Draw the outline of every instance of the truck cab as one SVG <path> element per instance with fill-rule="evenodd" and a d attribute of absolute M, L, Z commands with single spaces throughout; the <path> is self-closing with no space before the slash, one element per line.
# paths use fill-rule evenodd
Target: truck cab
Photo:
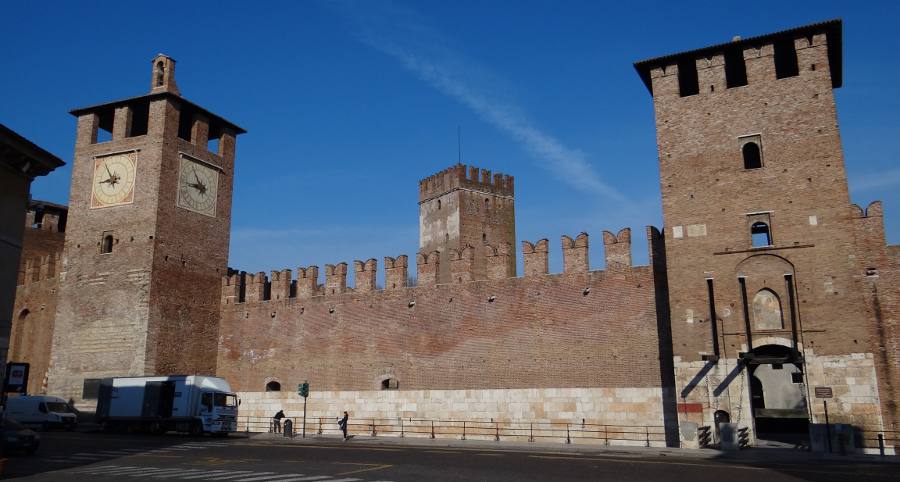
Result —
<path fill-rule="evenodd" d="M 217 434 L 233 432 L 237 430 L 237 423 L 238 405 L 237 396 L 232 393 L 203 390 L 201 394 L 197 413 L 199 414 L 202 421 L 204 432 Z"/>

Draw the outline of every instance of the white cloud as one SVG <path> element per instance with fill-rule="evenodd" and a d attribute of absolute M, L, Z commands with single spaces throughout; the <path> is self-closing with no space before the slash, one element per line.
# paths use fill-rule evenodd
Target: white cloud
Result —
<path fill-rule="evenodd" d="M 601 195 L 623 203 L 627 201 L 625 196 L 603 180 L 582 151 L 567 146 L 551 135 L 543 131 L 513 102 L 504 98 L 504 81 L 493 73 L 467 58 L 453 46 L 454 41 L 429 25 L 427 20 L 413 11 L 385 2 L 347 2 L 325 4 L 334 7 L 355 23 L 355 35 L 364 43 L 386 54 L 400 62 L 402 66 L 439 91 L 469 108 L 484 120 L 513 138 L 545 168 L 562 181 L 577 189 Z"/>
<path fill-rule="evenodd" d="M 865 174 L 851 179 L 850 184 L 851 189 L 861 191 L 867 191 L 896 186 L 900 186 L 900 169 L 892 169 L 879 172 Z"/>

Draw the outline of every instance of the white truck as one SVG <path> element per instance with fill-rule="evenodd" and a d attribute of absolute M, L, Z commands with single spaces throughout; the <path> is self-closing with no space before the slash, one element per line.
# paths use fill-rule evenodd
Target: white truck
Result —
<path fill-rule="evenodd" d="M 238 400 L 226 380 L 221 378 L 195 375 L 176 375 L 170 376 L 105 378 L 100 383 L 96 413 L 98 421 L 104 429 L 112 431 L 163 433 L 169 431 L 187 432 L 197 436 L 206 433 L 226 435 L 237 430 Z"/>

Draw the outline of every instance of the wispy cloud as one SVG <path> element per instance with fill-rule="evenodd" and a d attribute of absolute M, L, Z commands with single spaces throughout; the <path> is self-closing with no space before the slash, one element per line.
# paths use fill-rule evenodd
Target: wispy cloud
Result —
<path fill-rule="evenodd" d="M 890 169 L 885 171 L 869 173 L 850 179 L 850 185 L 851 189 L 862 191 L 867 191 L 897 186 L 900 186 L 900 169 Z"/>
<path fill-rule="evenodd" d="M 353 23 L 354 33 L 361 42 L 395 59 L 406 69 L 442 93 L 454 99 L 472 110 L 480 117 L 514 139 L 546 169 L 562 181 L 577 189 L 601 195 L 616 201 L 625 202 L 627 198 L 603 179 L 581 150 L 564 145 L 561 141 L 544 131 L 514 102 L 509 100 L 504 92 L 505 81 L 496 74 L 468 58 L 455 46 L 456 42 L 431 25 L 427 18 L 410 9 L 386 2 L 328 2 L 327 5 L 340 12 Z"/>

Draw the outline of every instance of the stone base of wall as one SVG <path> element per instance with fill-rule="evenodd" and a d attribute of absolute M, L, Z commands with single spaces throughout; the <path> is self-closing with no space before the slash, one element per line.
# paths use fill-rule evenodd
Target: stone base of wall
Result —
<path fill-rule="evenodd" d="M 435 438 L 458 438 L 491 440 L 525 441 L 648 446 L 665 447 L 662 392 L 661 388 L 552 388 L 530 389 L 428 390 L 340 391 L 316 392 L 313 386 L 307 402 L 307 434 L 316 434 L 320 429 L 327 434 L 339 434 L 336 418 L 349 411 L 351 432 L 369 434 L 374 423 L 377 436 L 431 437 L 432 420 L 436 425 Z M 303 415 L 303 399 L 294 392 L 238 392 L 241 401 L 239 423 L 242 430 L 261 431 L 268 430 L 271 416 L 283 409 L 287 417 L 295 420 L 297 431 Z"/>

